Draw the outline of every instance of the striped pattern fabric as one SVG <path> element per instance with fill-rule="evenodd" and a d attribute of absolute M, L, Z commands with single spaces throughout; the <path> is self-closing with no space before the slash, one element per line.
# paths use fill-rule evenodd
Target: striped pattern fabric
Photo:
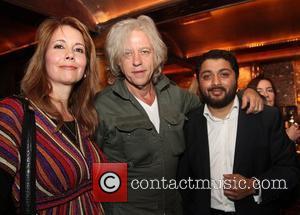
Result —
<path fill-rule="evenodd" d="M 31 102 L 31 105 L 35 112 L 37 149 L 36 160 L 36 186 L 37 206 L 38 214 L 102 214 L 102 209 L 101 204 L 93 201 L 91 176 L 92 163 L 101 161 L 100 157 L 101 153 L 99 148 L 92 142 L 87 137 L 79 126 L 76 127 L 79 135 L 79 144 L 74 144 L 61 131 L 57 131 L 55 123 L 44 113 Z M 14 177 L 13 193 L 17 207 L 19 202 L 20 180 L 19 170 L 20 168 L 20 155 L 19 151 L 22 126 L 23 114 L 22 104 L 17 100 L 13 98 L 6 98 L 0 102 L 0 168 L 4 169 Z"/>

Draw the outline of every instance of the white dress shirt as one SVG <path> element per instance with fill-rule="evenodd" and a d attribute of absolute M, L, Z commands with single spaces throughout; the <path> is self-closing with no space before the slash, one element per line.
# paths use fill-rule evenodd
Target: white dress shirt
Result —
<path fill-rule="evenodd" d="M 211 181 L 211 208 L 228 212 L 234 212 L 235 210 L 234 202 L 230 200 L 224 195 L 223 186 L 223 174 L 232 174 L 233 170 L 234 159 L 236 140 L 238 119 L 239 107 L 239 102 L 237 96 L 236 96 L 231 110 L 227 116 L 223 119 L 219 119 L 213 116 L 208 109 L 207 105 L 205 105 L 203 114 L 207 120 L 207 126 L 209 146 L 210 165 Z"/>

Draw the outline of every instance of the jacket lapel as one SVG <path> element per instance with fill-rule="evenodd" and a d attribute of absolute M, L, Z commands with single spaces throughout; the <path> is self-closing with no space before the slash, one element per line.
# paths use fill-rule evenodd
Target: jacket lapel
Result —
<path fill-rule="evenodd" d="M 246 147 L 250 138 L 251 140 L 251 137 L 249 137 L 249 133 L 251 135 L 252 132 L 248 132 L 249 130 L 248 128 L 252 125 L 249 125 L 249 121 L 247 121 L 247 117 L 248 117 L 245 111 L 241 110 L 241 106 L 239 109 L 238 122 L 237 129 L 237 133 L 235 149 L 234 162 L 233 169 L 233 173 L 241 173 L 240 169 L 244 159 L 247 157 L 247 148 L 249 147 Z"/>
<path fill-rule="evenodd" d="M 195 164 L 199 169 L 199 164 L 201 164 L 201 169 L 197 170 L 201 172 L 200 175 L 201 175 L 208 179 L 210 178 L 210 168 L 209 147 L 208 138 L 207 125 L 207 121 L 205 117 L 203 115 L 204 105 L 202 105 L 198 115 L 199 116 L 197 122 L 196 120 L 197 125 L 193 125 L 195 129 L 197 129 L 194 133 L 196 134 L 195 138 L 196 144 L 195 152 L 197 152 L 196 159 L 197 160 L 199 161 Z"/>

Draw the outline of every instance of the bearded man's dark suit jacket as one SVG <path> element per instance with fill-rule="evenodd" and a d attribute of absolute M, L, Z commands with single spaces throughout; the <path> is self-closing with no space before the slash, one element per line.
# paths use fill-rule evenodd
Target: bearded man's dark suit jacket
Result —
<path fill-rule="evenodd" d="M 257 114 L 247 114 L 240 108 L 238 119 L 238 123 L 233 173 L 240 174 L 248 178 L 255 177 L 261 181 L 265 179 L 282 179 L 286 180 L 287 188 L 291 189 L 295 187 L 299 179 L 299 170 L 296 161 L 296 156 L 294 144 L 290 141 L 285 132 L 279 111 L 277 108 L 265 106 L 264 110 Z M 195 110 L 188 114 L 184 130 L 186 138 L 186 150 L 182 157 L 179 165 L 178 176 L 179 179 L 188 179 L 189 176 L 193 179 L 210 179 L 210 165 L 209 150 L 206 118 L 203 116 L 204 104 L 199 109 Z M 279 198 L 284 191 L 280 190 L 262 189 L 262 202 L 257 205 L 252 195 L 240 200 L 235 201 L 235 210 L 238 215 L 271 215 L 278 214 L 279 204 Z M 191 215 L 195 214 L 200 215 L 210 215 L 210 200 L 211 198 L 210 189 L 190 190 L 185 188 L 182 193 L 185 214 Z"/>

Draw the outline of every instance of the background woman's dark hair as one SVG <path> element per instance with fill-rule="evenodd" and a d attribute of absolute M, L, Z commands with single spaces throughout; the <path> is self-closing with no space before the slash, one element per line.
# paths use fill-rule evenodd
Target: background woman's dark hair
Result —
<path fill-rule="evenodd" d="M 272 86 L 275 97 L 274 106 L 277 106 L 276 101 L 276 89 L 274 84 L 272 80 L 263 76 L 264 75 L 260 75 L 258 76 L 253 79 L 248 83 L 247 88 L 249 88 L 253 89 L 257 91 L 257 87 L 260 81 L 264 80 L 268 81 L 271 85 Z"/>

